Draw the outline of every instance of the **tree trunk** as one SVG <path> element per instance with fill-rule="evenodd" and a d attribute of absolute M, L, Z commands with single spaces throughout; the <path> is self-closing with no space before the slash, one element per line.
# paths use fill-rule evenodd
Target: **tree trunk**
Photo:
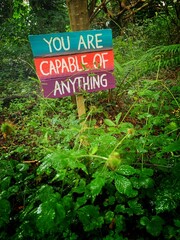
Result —
<path fill-rule="evenodd" d="M 66 0 L 66 1 L 68 8 L 69 15 L 70 21 L 71 30 L 74 31 L 87 30 L 89 29 L 89 25 L 88 6 L 88 0 Z M 86 113 L 85 108 L 83 95 L 80 94 L 76 96 L 76 100 L 78 112 L 79 117 L 80 117 Z M 73 98 L 71 99 L 75 101 L 75 98 Z"/>
<path fill-rule="evenodd" d="M 87 30 L 89 29 L 89 24 L 88 7 L 88 1 L 86 0 L 66 0 L 66 1 L 68 8 L 71 29 L 72 31 Z"/>

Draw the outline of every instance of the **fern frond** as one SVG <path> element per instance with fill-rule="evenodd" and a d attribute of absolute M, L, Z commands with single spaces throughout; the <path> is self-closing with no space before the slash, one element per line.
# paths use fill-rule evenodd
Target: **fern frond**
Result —
<path fill-rule="evenodd" d="M 132 79 L 139 77 L 138 78 L 142 76 L 151 72 L 155 72 L 159 69 L 166 68 L 178 67 L 180 64 L 180 44 L 172 44 L 174 45 L 162 46 L 158 46 L 150 49 L 143 55 L 137 60 L 132 60 L 120 66 L 123 68 L 127 70 L 131 69 Z M 134 71 L 136 71 L 136 76 L 134 75 Z M 137 75 L 138 72 L 138 77 Z"/>
<path fill-rule="evenodd" d="M 180 44 L 173 44 L 175 45 L 162 46 L 158 46 L 147 51 L 140 61 L 142 62 L 142 60 L 148 62 L 148 67 L 150 71 L 153 70 L 154 70 L 158 67 L 162 68 L 166 67 L 177 67 L 180 63 Z"/>

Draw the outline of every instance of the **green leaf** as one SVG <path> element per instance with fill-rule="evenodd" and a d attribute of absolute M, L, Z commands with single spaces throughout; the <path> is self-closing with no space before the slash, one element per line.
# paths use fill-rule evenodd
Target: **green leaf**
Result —
<path fill-rule="evenodd" d="M 153 176 L 154 171 L 152 170 L 154 169 L 148 168 L 143 168 L 140 173 L 141 176 L 150 176 L 148 177 Z"/>
<path fill-rule="evenodd" d="M 54 222 L 55 214 L 55 209 L 51 206 L 49 202 L 48 201 L 39 205 L 39 206 L 35 212 L 37 217 L 36 222 L 37 227 L 39 231 L 45 233 L 49 233 L 54 227 Z"/>
<path fill-rule="evenodd" d="M 53 198 L 50 196 L 49 195 L 49 200 L 40 204 L 39 206 L 34 212 L 36 219 L 36 225 L 39 231 L 43 233 L 43 234 L 53 232 L 51 231 L 55 231 L 56 227 L 63 221 L 66 215 L 64 208 L 64 207 Z"/>
<path fill-rule="evenodd" d="M 64 169 L 60 169 L 62 170 L 59 170 L 57 174 L 55 176 L 51 181 L 51 182 L 63 180 L 65 178 L 66 174 L 66 170 Z"/>
<path fill-rule="evenodd" d="M 179 188 L 180 190 L 180 184 L 179 180 L 175 179 L 174 180 L 166 179 L 168 180 L 164 180 L 160 187 L 156 192 L 155 199 L 155 208 L 157 213 L 166 212 L 164 211 L 169 211 L 169 212 L 176 209 L 178 207 L 180 198 L 180 193 Z"/>
<path fill-rule="evenodd" d="M 153 216 L 146 226 L 146 228 L 147 232 L 151 234 L 151 235 L 155 237 L 159 236 L 162 230 L 162 227 L 164 223 L 164 221 L 161 217 L 157 216 Z"/>
<path fill-rule="evenodd" d="M 56 203 L 55 209 L 56 211 L 56 217 L 58 222 L 62 222 L 64 219 L 66 215 L 64 208 L 60 203 Z"/>
<path fill-rule="evenodd" d="M 94 201 L 96 196 L 99 194 L 100 194 L 101 191 L 103 186 L 105 185 L 105 179 L 101 177 L 98 177 L 93 180 L 91 182 L 88 186 L 90 189 L 92 196 L 93 201 Z"/>
<path fill-rule="evenodd" d="M 171 152 L 180 151 L 180 140 L 178 140 L 176 141 L 165 147 L 164 147 L 162 151 L 165 152 Z"/>
<path fill-rule="evenodd" d="M 98 207 L 91 205 L 86 205 L 78 210 L 78 215 L 80 220 L 83 225 L 84 231 L 91 231 L 101 227 L 104 222 L 104 220 L 102 216 L 101 217 L 99 211 Z"/>
<path fill-rule="evenodd" d="M 29 169 L 29 165 L 25 163 L 19 163 L 18 165 L 17 163 L 16 169 L 17 167 L 18 171 L 23 172 L 23 171 L 27 171 Z"/>
<path fill-rule="evenodd" d="M 88 199 L 87 196 L 82 196 L 84 197 L 78 197 L 75 203 L 75 210 L 76 210 L 86 203 Z"/>
<path fill-rule="evenodd" d="M 144 189 L 151 188 L 154 186 L 154 180 L 152 178 L 146 177 L 140 177 L 138 181 L 139 181 L 139 187 L 146 188 Z"/>
<path fill-rule="evenodd" d="M 128 129 L 133 129 L 134 128 L 133 124 L 132 124 L 128 122 L 121 122 L 121 124 L 119 126 L 119 131 L 121 132 L 128 133 Z"/>
<path fill-rule="evenodd" d="M 132 175 L 136 173 L 136 169 L 128 165 L 121 165 L 117 168 L 116 172 L 120 174 L 128 176 Z"/>
<path fill-rule="evenodd" d="M 90 150 L 90 155 L 94 155 L 98 150 L 99 146 L 97 145 L 93 146 Z"/>
<path fill-rule="evenodd" d="M 132 190 L 132 185 L 130 180 L 127 178 L 123 176 L 119 175 L 118 174 L 115 178 L 115 183 L 116 189 L 117 189 L 119 193 L 124 194 L 130 197 L 133 197 L 137 195 L 139 193 L 133 189 Z"/>
<path fill-rule="evenodd" d="M 8 177 L 3 178 L 0 183 L 0 189 L 1 191 L 6 190 L 7 190 L 10 185 L 11 181 L 11 177 L 10 176 L 6 176 Z"/>
<path fill-rule="evenodd" d="M 104 119 L 104 123 L 108 126 L 111 127 L 115 127 L 116 125 L 112 120 L 108 119 Z"/>
<path fill-rule="evenodd" d="M 104 218 L 106 222 L 106 223 L 110 224 L 112 221 L 114 217 L 114 212 L 111 211 L 107 211 Z"/>
<path fill-rule="evenodd" d="M 48 199 L 49 201 L 49 197 L 53 195 L 54 192 L 53 187 L 52 187 L 48 185 L 43 185 L 37 192 L 37 198 L 43 202 L 47 201 Z"/>
<path fill-rule="evenodd" d="M 9 201 L 5 199 L 1 199 L 0 202 L 0 227 L 2 227 L 8 223 L 9 223 L 10 218 L 9 216 L 11 211 L 11 207 Z"/>
<path fill-rule="evenodd" d="M 132 210 L 134 214 L 139 215 L 143 214 L 144 213 L 144 209 L 143 211 L 141 204 L 137 202 L 139 201 L 136 199 L 131 199 L 133 200 L 129 200 L 128 203 L 129 206 Z"/>
<path fill-rule="evenodd" d="M 140 223 L 143 227 L 144 226 L 148 225 L 149 221 L 149 219 L 145 216 L 143 216 L 142 218 L 141 216 Z"/>
<path fill-rule="evenodd" d="M 174 219 L 174 223 L 176 227 L 180 228 L 180 220 L 176 219 Z"/>
<path fill-rule="evenodd" d="M 118 125 L 121 117 L 122 116 L 122 112 L 121 112 L 115 117 L 115 121 L 116 125 Z"/>

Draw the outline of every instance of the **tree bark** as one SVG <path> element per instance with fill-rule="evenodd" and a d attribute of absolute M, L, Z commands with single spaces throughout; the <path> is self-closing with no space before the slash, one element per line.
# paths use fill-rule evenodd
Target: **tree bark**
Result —
<path fill-rule="evenodd" d="M 88 5 L 88 1 L 86 0 L 66 0 L 66 2 L 68 9 L 70 21 L 71 30 L 73 31 L 88 30 L 89 28 L 89 24 Z M 76 101 L 78 112 L 78 114 L 79 118 L 86 113 L 84 102 L 84 99 L 82 94 L 80 94 L 76 96 Z M 74 98 L 71 99 L 74 101 Z"/>
<path fill-rule="evenodd" d="M 66 1 L 68 8 L 71 29 L 72 31 L 87 30 L 89 29 L 89 24 L 88 7 L 88 1 L 86 0 L 66 0 Z"/>

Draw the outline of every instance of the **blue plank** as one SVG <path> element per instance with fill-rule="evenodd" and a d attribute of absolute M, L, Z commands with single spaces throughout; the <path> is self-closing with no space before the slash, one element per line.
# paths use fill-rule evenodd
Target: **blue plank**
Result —
<path fill-rule="evenodd" d="M 60 55 L 64 55 L 81 52 L 88 52 L 99 51 L 107 49 L 112 49 L 112 33 L 111 29 L 104 29 L 102 30 L 90 30 L 73 32 L 57 33 L 47 34 L 35 35 L 31 35 L 30 34 L 29 39 L 34 57 L 47 56 Z"/>

